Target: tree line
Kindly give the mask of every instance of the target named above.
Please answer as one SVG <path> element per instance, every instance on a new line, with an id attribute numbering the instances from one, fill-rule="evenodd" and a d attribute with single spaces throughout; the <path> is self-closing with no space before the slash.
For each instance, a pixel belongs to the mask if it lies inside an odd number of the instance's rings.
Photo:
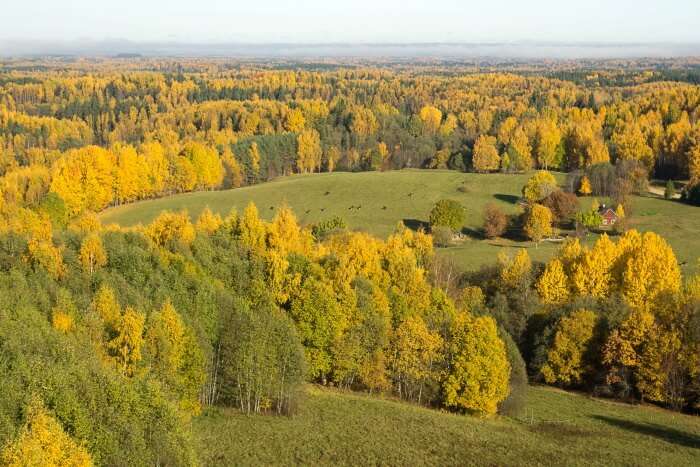
<path id="1" fill-rule="evenodd" d="M 415 167 L 481 171 L 586 170 L 593 165 L 629 161 L 639 163 L 649 176 L 690 180 L 687 199 L 694 200 L 700 171 L 699 94 L 697 85 L 628 80 L 623 85 L 576 83 L 529 74 L 501 73 L 442 74 L 423 70 L 358 68 L 311 71 L 268 70 L 250 66 L 231 70 L 213 61 L 208 72 L 199 67 L 187 72 L 140 70 L 133 63 L 111 72 L 89 64 L 66 70 L 40 71 L 5 71 L 0 82 L 0 175 L 4 202 L 34 203 L 50 190 L 64 197 L 92 198 L 93 193 L 75 175 L 101 186 L 95 209 L 167 193 L 241 186 L 292 173 L 341 170 L 382 170 Z"/>

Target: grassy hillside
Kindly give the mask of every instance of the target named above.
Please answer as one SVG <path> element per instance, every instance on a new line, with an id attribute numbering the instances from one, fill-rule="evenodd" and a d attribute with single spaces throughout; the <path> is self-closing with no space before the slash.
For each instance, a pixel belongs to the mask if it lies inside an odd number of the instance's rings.
<path id="1" fill-rule="evenodd" d="M 638 407 L 576 395 L 549 388 L 537 387 L 530 388 L 528 412 L 521 419 L 495 418 L 486 420 L 435 411 L 398 402 L 383 400 L 355 394 L 346 394 L 313 386 L 307 388 L 307 397 L 301 412 L 293 417 L 246 416 L 233 411 L 215 411 L 197 419 L 194 430 L 204 465 L 349 465 L 587 465 L 700 465 L 700 419 L 648 407 Z"/>
<path id="2" fill-rule="evenodd" d="M 518 212 L 516 202 L 528 175 L 476 174 L 446 171 L 404 170 L 402 171 L 319 174 L 281 178 L 268 183 L 233 190 L 191 193 L 136 203 L 103 211 L 102 218 L 103 223 L 114 222 L 125 226 L 150 222 L 161 211 L 187 209 L 194 218 L 208 205 L 215 212 L 226 214 L 234 207 L 241 211 L 249 201 L 254 201 L 264 218 L 271 219 L 275 207 L 285 201 L 293 208 L 302 223 L 311 223 L 337 215 L 342 216 L 351 228 L 364 229 L 376 235 L 387 236 L 400 220 L 413 227 L 426 223 L 431 206 L 440 198 L 452 198 L 461 201 L 468 210 L 466 228 L 476 232 L 482 224 L 482 214 L 485 204 L 493 202 L 499 205 L 507 212 Z M 634 215 L 631 220 L 634 226 L 641 230 L 654 230 L 668 239 L 687 270 L 695 267 L 700 246 L 700 209 L 679 203 L 651 197 L 635 198 Z M 501 239 L 484 240 L 475 236 L 462 244 L 442 251 L 453 256 L 464 268 L 473 269 L 482 264 L 493 262 L 500 249 L 527 248 L 534 259 L 546 260 L 559 246 L 545 243 L 536 248 L 531 242 L 516 242 Z M 466 192 L 458 191 L 461 186 L 466 186 Z"/>

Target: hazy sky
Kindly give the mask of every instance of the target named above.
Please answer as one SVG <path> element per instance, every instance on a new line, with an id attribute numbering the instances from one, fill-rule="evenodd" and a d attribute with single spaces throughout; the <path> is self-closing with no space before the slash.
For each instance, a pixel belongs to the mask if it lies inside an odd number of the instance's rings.
<path id="1" fill-rule="evenodd" d="M 244 0 L 5 0 L 0 8 L 0 39 L 72 40 L 77 39 L 128 39 L 136 41 L 233 42 L 406 42 L 535 41 L 700 42 L 700 0 L 342 0 Z"/>

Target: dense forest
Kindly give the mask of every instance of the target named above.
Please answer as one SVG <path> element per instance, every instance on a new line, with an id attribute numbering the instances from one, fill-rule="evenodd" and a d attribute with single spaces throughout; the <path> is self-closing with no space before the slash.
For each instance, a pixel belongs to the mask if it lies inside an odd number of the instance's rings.
<path id="1" fill-rule="evenodd" d="M 640 162 L 651 176 L 695 181 L 700 175 L 699 91 L 697 85 L 656 80 L 671 77 L 670 72 L 644 72 L 590 71 L 583 80 L 564 80 L 523 73 L 493 72 L 443 76 L 438 69 L 334 68 L 325 71 L 283 70 L 221 63 L 145 61 L 5 63 L 0 81 L 0 169 L 3 202 L 24 206 L 40 203 L 48 192 L 59 195 L 69 215 L 169 193 L 245 185 L 296 172 L 393 169 L 411 167 L 483 171 L 522 171 L 534 168 L 573 171 L 596 165 L 631 160 Z M 686 189 L 695 200 L 698 191 L 692 182 Z M 574 72 L 559 71 L 562 78 Z"/>
<path id="2" fill-rule="evenodd" d="M 302 64 L 134 58 L 94 60 L 53 59 L 0 61 L 0 432 L 0 463 L 14 465 L 51 451 L 56 465 L 196 465 L 190 423 L 210 406 L 234 407 L 246 413 L 289 415 L 303 408 L 302 384 L 308 382 L 395 397 L 416 404 L 484 417 L 521 412 L 529 380 L 626 400 L 643 400 L 688 413 L 700 411 L 700 277 L 684 277 L 671 247 L 657 234 L 621 227 L 588 245 L 576 238 L 566 239 L 556 257 L 544 264 L 531 261 L 526 250 L 473 273 L 456 270 L 434 251 L 444 228 L 460 229 L 460 208 L 443 199 L 430 214 L 431 233 L 399 224 L 385 240 L 347 228 L 340 217 L 302 226 L 288 206 L 277 206 L 267 223 L 254 204 L 224 217 L 207 210 L 194 220 L 185 212 L 162 212 L 151 224 L 128 228 L 101 224 L 96 213 L 108 207 L 181 192 L 235 188 L 295 173 L 415 168 L 514 173 L 538 169 L 523 190 L 525 213 L 520 221 L 527 237 L 539 243 L 556 222 L 598 226 L 598 208 L 577 213 L 576 194 L 610 197 L 622 212 L 631 210 L 628 198 L 652 177 L 679 181 L 685 201 L 700 205 L 700 96 L 696 68 L 680 63 L 625 69 L 612 64 L 552 66 L 546 74 L 536 66 L 512 65 L 483 70 L 438 64 Z M 500 236 L 509 221 L 496 208 L 485 214 L 485 236 Z M 569 172 L 564 187 L 559 187 L 549 170 Z"/>

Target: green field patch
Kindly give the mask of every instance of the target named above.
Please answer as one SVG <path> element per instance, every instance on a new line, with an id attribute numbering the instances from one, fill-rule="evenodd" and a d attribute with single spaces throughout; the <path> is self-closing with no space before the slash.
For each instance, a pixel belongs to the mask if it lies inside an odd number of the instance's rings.
<path id="1" fill-rule="evenodd" d="M 467 213 L 465 229 L 470 238 L 458 245 L 440 250 L 441 254 L 451 257 L 465 270 L 474 270 L 485 264 L 492 264 L 500 251 L 513 252 L 524 247 L 535 261 L 546 261 L 558 250 L 560 243 L 544 242 L 538 246 L 530 242 L 505 239 L 485 240 L 479 234 L 483 221 L 483 211 L 486 204 L 494 203 L 511 215 L 522 211 L 518 204 L 522 187 L 529 178 L 529 174 L 479 174 L 440 170 L 424 170 L 410 169 L 398 171 L 350 173 L 328 173 L 283 177 L 270 182 L 231 190 L 188 193 L 111 208 L 100 214 L 102 222 L 130 226 L 149 223 L 163 210 L 187 210 L 194 220 L 206 206 L 224 216 L 234 209 L 241 212 L 250 201 L 255 203 L 264 219 L 271 220 L 277 207 L 285 202 L 293 209 L 302 224 L 308 225 L 337 216 L 343 217 L 350 229 L 364 230 L 381 237 L 387 237 L 400 221 L 412 228 L 425 227 L 433 204 L 440 199 L 447 198 L 457 200 L 465 206 Z M 668 239 L 675 251 L 685 273 L 696 271 L 700 248 L 700 209 L 677 202 L 651 197 L 634 197 L 630 220 L 633 227 L 643 231 L 653 230 Z M 593 198 L 581 198 L 581 206 L 588 206 Z M 585 241 L 590 244 L 597 236 L 591 235 Z M 559 181 L 563 181 L 564 174 L 556 174 Z"/>

